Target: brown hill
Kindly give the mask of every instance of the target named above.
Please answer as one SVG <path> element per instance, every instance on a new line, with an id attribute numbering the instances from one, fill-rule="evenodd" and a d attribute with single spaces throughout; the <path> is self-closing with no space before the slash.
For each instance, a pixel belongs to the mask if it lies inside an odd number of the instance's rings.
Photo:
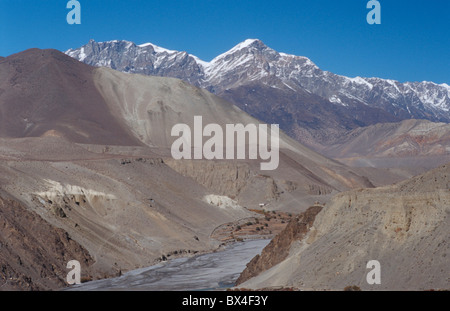
<path id="1" fill-rule="evenodd" d="M 16 290 L 20 289 L 37 290 L 49 290 L 64 286 L 67 273 L 66 264 L 71 260 L 76 260 L 80 262 L 84 278 L 96 276 L 91 274 L 91 267 L 94 262 L 91 256 L 80 244 L 73 240 L 66 231 L 52 226 L 35 213 L 15 200 L 0 197 L 0 290 Z"/>
<path id="2" fill-rule="evenodd" d="M 450 125 L 445 123 L 436 123 L 425 120 L 408 120 L 396 123 L 384 123 L 356 129 L 341 137 L 328 146 L 322 148 L 321 152 L 326 155 L 352 166 L 398 167 L 424 167 L 430 169 L 445 164 L 450 157 Z"/>
<path id="3" fill-rule="evenodd" d="M 138 141 L 130 134 L 127 128 L 112 116 L 106 103 L 95 87 L 93 79 L 93 68 L 77 61 L 55 50 L 31 49 L 0 60 L 0 137 L 39 137 L 48 135 L 64 137 L 74 142 L 125 145 L 139 145 Z"/>
<path id="4" fill-rule="evenodd" d="M 261 288 L 282 286 L 316 290 L 324 289 L 341 290 L 348 286 L 355 285 L 365 290 L 409 290 L 448 289 L 450 285 L 448 258 L 450 249 L 448 244 L 450 203 L 450 165 L 448 164 L 393 186 L 339 193 L 316 217 L 307 234 L 303 234 L 275 254 L 271 253 L 269 247 L 249 264 L 246 271 L 241 275 L 242 288 Z M 371 260 L 378 260 L 381 265 L 381 284 L 369 285 L 366 281 L 367 270 L 365 265 Z M 292 235 L 288 228 L 303 226 L 299 220 L 294 220 L 278 238 L 279 242 Z M 271 263 L 272 258 L 278 258 L 280 252 L 288 253 L 284 260 Z"/>

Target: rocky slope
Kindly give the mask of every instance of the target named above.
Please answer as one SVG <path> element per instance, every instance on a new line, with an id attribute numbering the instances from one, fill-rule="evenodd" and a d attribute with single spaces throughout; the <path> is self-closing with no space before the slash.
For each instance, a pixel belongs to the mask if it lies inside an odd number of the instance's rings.
<path id="1" fill-rule="evenodd" d="M 450 125 L 445 123 L 437 123 L 424 120 L 408 120 L 396 123 L 385 123 L 356 129 L 351 131 L 346 135 L 337 140 L 329 146 L 323 148 L 321 152 L 326 155 L 352 166 L 405 167 L 409 166 L 433 168 L 446 163 L 450 157 Z"/>
<path id="2" fill-rule="evenodd" d="M 164 149 L 168 153 L 172 143 L 175 139 L 171 134 L 172 126 L 179 123 L 187 124 L 190 128 L 194 130 L 194 116 L 202 116 L 204 126 L 209 123 L 215 123 L 225 128 L 227 124 L 262 124 L 259 120 L 253 118 L 237 107 L 203 89 L 197 88 L 181 80 L 156 77 L 148 77 L 141 75 L 127 75 L 117 71 L 106 68 L 98 68 L 95 72 L 96 86 L 108 103 L 113 114 L 120 117 L 127 125 L 138 139 L 148 146 Z M 370 182 L 339 163 L 324 157 L 292 139 L 280 131 L 280 164 L 276 170 L 260 172 L 258 161 L 241 161 L 236 162 L 224 160 L 228 163 L 245 163 L 250 166 L 254 175 L 260 174 L 269 176 L 280 180 L 291 181 L 295 180 L 301 187 L 297 187 L 299 191 L 309 192 L 311 187 L 329 189 L 328 194 L 334 191 L 339 191 L 361 185 L 370 186 Z M 198 161 L 183 161 L 183 165 L 187 163 L 202 163 Z M 169 166 L 174 161 L 168 161 Z"/>
<path id="3" fill-rule="evenodd" d="M 247 288 L 262 288 L 282 286 L 318 290 L 322 289 L 341 290 L 348 286 L 356 285 L 364 290 L 409 290 L 448 289 L 450 285 L 448 259 L 450 249 L 448 244 L 450 207 L 450 165 L 448 164 L 393 186 L 340 193 L 317 215 L 307 234 L 302 234 L 296 240 L 291 239 L 293 228 L 299 230 L 306 225 L 296 220 L 289 224 L 277 239 L 282 250 L 272 251 L 277 249 L 278 245 L 273 245 L 252 261 L 242 275 L 240 287 Z M 369 285 L 366 281 L 366 276 L 369 271 L 365 265 L 371 260 L 378 260 L 381 265 L 381 284 Z M 289 254 L 279 263 L 280 253 Z M 284 239 L 291 242 L 285 245 Z"/>
<path id="4" fill-rule="evenodd" d="M 66 266 L 70 260 L 77 260 L 81 263 L 82 277 L 87 279 L 99 276 L 92 270 L 93 260 L 86 249 L 74 240 L 65 230 L 52 226 L 38 215 L 20 203 L 12 199 L 6 199 L 0 196 L 0 290 L 16 290 L 20 289 L 35 290 L 43 290 L 56 289 L 65 285 L 66 281 L 66 276 L 69 271 Z"/>
<path id="5" fill-rule="evenodd" d="M 450 122 L 450 87 L 446 84 L 439 85 L 431 82 L 411 82 L 401 83 L 397 81 L 374 78 L 349 78 L 321 70 L 308 58 L 278 52 L 268 47 L 261 40 L 248 39 L 207 63 L 188 53 L 168 50 L 150 43 L 139 45 L 126 41 L 112 41 L 98 43 L 92 40 L 83 47 L 66 51 L 68 55 L 93 66 L 106 66 L 120 71 L 181 78 L 194 85 L 205 88 L 220 96 L 229 100 L 245 111 L 267 123 L 277 122 L 283 130 L 296 139 L 318 149 L 351 129 L 383 122 L 393 122 L 412 118 L 444 122 Z"/>
<path id="6" fill-rule="evenodd" d="M 57 51 L 32 49 L 0 60 L 0 190 L 7 198 L 20 203 L 23 214 L 15 214 L 10 210 L 5 226 L 21 227 L 21 216 L 40 219 L 49 236 L 43 235 L 35 228 L 22 227 L 13 243 L 0 250 L 5 262 L 19 258 L 24 265 L 6 266 L 9 277 L 22 279 L 16 285 L 23 289 L 62 287 L 60 269 L 50 272 L 41 267 L 44 262 L 60 267 L 66 264 L 72 250 L 85 249 L 92 278 L 110 276 L 177 256 L 209 251 L 217 248 L 221 242 L 210 238 L 213 231 L 221 225 L 254 216 L 252 211 L 262 203 L 267 210 L 303 211 L 316 200 L 325 201 L 338 191 L 372 186 L 369 179 L 341 164 L 322 156 L 297 142 L 280 131 L 280 163 L 275 171 L 260 170 L 260 160 L 174 160 L 170 153 L 170 147 L 175 138 L 170 135 L 173 124 L 184 123 L 193 128 L 194 115 L 202 115 L 204 123 L 216 123 L 224 127 L 228 123 L 257 124 L 261 123 L 231 103 L 179 79 L 127 74 L 107 68 L 93 68 Z M 232 199 L 236 204 L 215 204 L 205 199 L 219 196 L 226 202 Z M 26 246 L 20 254 L 10 252 L 13 246 L 19 253 L 21 241 L 29 241 L 37 247 Z M 40 279 L 41 272 L 51 278 L 46 281 Z"/>
<path id="7" fill-rule="evenodd" d="M 120 122 L 112 116 L 106 103 L 96 88 L 93 79 L 94 68 L 74 60 L 55 50 L 47 50 L 32 49 L 12 55 L 0 61 L 0 137 L 10 137 L 17 138 L 24 137 L 57 136 L 64 137 L 74 142 L 97 144 L 138 145 L 139 143 Z"/>
<path id="8" fill-rule="evenodd" d="M 313 206 L 290 221 L 286 227 L 282 232 L 272 239 L 270 243 L 265 247 L 261 254 L 256 256 L 248 263 L 246 268 L 239 277 L 236 282 L 238 285 L 258 275 L 263 271 L 267 270 L 283 261 L 288 257 L 291 244 L 298 240 L 303 239 L 310 229 L 318 213 L 322 210 L 323 206 Z"/>

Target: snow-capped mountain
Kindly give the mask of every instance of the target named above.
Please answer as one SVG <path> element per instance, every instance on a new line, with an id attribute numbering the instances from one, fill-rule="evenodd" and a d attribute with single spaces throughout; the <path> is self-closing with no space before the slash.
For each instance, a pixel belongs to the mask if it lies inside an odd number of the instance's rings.
<path id="1" fill-rule="evenodd" d="M 203 78 L 204 73 L 197 60 L 192 56 L 185 52 L 181 52 L 165 49 L 149 43 L 138 45 L 128 41 L 120 41 L 96 42 L 90 39 L 89 43 L 77 49 L 66 51 L 66 54 L 87 64 L 100 67 L 108 67 L 122 72 L 161 76 L 174 77 L 182 79 L 194 84 Z"/>
<path id="2" fill-rule="evenodd" d="M 248 39 L 207 63 L 188 53 L 165 49 L 150 43 L 138 45 L 128 41 L 111 41 L 98 43 L 92 40 L 86 45 L 76 49 L 69 50 L 65 53 L 92 66 L 105 66 L 124 72 L 173 77 L 180 78 L 198 86 L 210 88 L 217 93 L 257 80 L 263 80 L 269 78 L 277 78 L 285 88 L 296 90 L 301 88 L 326 99 L 335 104 L 346 106 L 354 99 L 370 106 L 382 108 L 401 118 L 414 117 L 450 121 L 450 86 L 446 84 L 436 84 L 432 82 L 413 82 L 401 83 L 397 81 L 377 78 L 350 78 L 322 70 L 307 58 L 278 52 L 268 47 L 258 39 Z"/>
<path id="3" fill-rule="evenodd" d="M 322 70 L 306 57 L 291 55 L 275 51 L 257 39 L 248 39 L 208 62 L 186 52 L 168 50 L 149 43 L 138 45 L 128 41 L 90 42 L 84 46 L 66 51 L 69 55 L 92 66 L 105 66 L 124 72 L 180 78 L 190 83 L 208 90 L 233 102 L 244 110 L 265 121 L 274 121 L 274 115 L 281 119 L 280 126 L 295 136 L 299 136 L 298 127 L 309 131 L 321 128 L 320 121 L 323 117 L 333 118 L 340 131 L 381 122 L 390 122 L 408 119 L 425 119 L 433 121 L 450 122 L 450 85 L 430 82 L 401 82 L 378 78 L 346 77 Z M 307 124 L 297 114 L 301 112 L 309 115 Z M 319 102 L 321 108 L 312 108 L 307 105 Z M 266 95 L 262 99 L 255 92 Z M 283 119 L 291 124 L 283 124 Z M 305 132 L 300 130 L 302 136 Z"/>

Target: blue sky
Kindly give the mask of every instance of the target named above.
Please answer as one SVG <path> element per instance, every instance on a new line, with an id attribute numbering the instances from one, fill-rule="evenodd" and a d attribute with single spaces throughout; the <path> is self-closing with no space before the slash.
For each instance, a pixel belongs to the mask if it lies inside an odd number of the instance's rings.
<path id="1" fill-rule="evenodd" d="M 308 57 L 322 69 L 346 76 L 380 77 L 402 81 L 431 81 L 450 84 L 450 0 L 421 1 L 411 0 L 381 0 L 381 25 L 369 25 L 366 21 L 368 0 L 323 0 L 319 1 L 283 0 L 270 1 L 224 0 L 159 1 L 145 0 L 79 0 L 81 7 L 81 25 L 68 25 L 66 21 L 68 0 L 0 0 L 0 56 L 6 56 L 32 47 L 45 48 L 54 48 L 62 51 L 84 45 L 91 39 L 102 41 L 117 39 L 129 40 L 138 44 L 150 42 L 169 49 L 186 51 L 208 61 L 248 38 L 257 38 L 277 51 Z"/>

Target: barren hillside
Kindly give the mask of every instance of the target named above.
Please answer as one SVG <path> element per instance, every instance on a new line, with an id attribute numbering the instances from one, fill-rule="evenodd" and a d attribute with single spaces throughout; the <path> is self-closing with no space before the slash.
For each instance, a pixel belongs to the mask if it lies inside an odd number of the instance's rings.
<path id="1" fill-rule="evenodd" d="M 355 285 L 365 290 L 412 290 L 445 289 L 450 288 L 449 269 L 449 250 L 448 239 L 449 235 L 450 191 L 450 165 L 448 164 L 393 186 L 362 190 L 355 190 L 338 194 L 332 200 L 316 217 L 307 234 L 301 235 L 283 248 L 282 252 L 289 254 L 283 260 L 271 263 L 274 257 L 279 257 L 280 249 L 274 254 L 268 246 L 261 256 L 253 260 L 242 275 L 240 287 L 247 288 L 262 288 L 278 286 L 317 290 L 327 289 L 342 290 L 347 286 Z M 366 281 L 366 276 L 369 271 L 365 265 L 371 260 L 378 260 L 381 265 L 381 285 L 369 285 Z M 301 218 L 292 222 L 275 240 L 282 241 L 291 235 L 289 228 L 302 226 Z"/>
<path id="2" fill-rule="evenodd" d="M 206 91 L 176 79 L 126 74 L 103 68 L 92 68 L 56 51 L 32 49 L 0 60 L 1 91 L 0 96 L 0 190 L 13 201 L 19 202 L 24 214 L 33 213 L 52 231 L 66 232 L 72 241 L 84 249 L 92 260 L 89 266 L 92 278 L 104 277 L 149 265 L 178 256 L 187 256 L 216 249 L 222 242 L 210 237 L 215 229 L 224 224 L 254 216 L 253 209 L 280 210 L 299 213 L 316 201 L 326 201 L 336 192 L 356 188 L 373 186 L 369 178 L 307 148 L 280 132 L 280 164 L 275 171 L 260 171 L 260 160 L 174 160 L 170 153 L 170 147 L 175 138 L 170 135 L 172 126 L 183 122 L 193 127 L 193 116 L 202 115 L 205 124 L 216 123 L 223 127 L 228 123 L 259 124 L 256 120 L 238 108 Z M 39 270 L 48 262 L 58 261 L 59 267 L 64 267 L 70 253 L 50 260 L 53 253 L 21 245 L 18 238 L 13 245 L 23 261 L 28 263 L 40 256 Z M 44 284 L 32 270 L 13 268 L 27 280 L 19 286 L 24 289 L 46 286 L 50 288 L 61 286 L 61 273 L 52 272 L 51 280 Z M 36 244 L 52 248 L 53 240 L 34 230 L 22 230 L 22 240 L 36 239 Z M 213 204 L 205 198 L 218 197 L 233 204 Z M 9 218 L 12 223 L 21 224 L 19 219 Z M 9 214 L 4 205 L 0 211 Z"/>
<path id="3" fill-rule="evenodd" d="M 388 168 L 397 167 L 419 167 L 431 169 L 446 163 L 450 157 L 450 125 L 445 123 L 439 123 L 423 120 L 407 120 L 396 123 L 384 123 L 356 129 L 337 139 L 330 145 L 322 148 L 321 152 L 330 157 L 352 166 L 375 167 L 384 167 Z"/>

